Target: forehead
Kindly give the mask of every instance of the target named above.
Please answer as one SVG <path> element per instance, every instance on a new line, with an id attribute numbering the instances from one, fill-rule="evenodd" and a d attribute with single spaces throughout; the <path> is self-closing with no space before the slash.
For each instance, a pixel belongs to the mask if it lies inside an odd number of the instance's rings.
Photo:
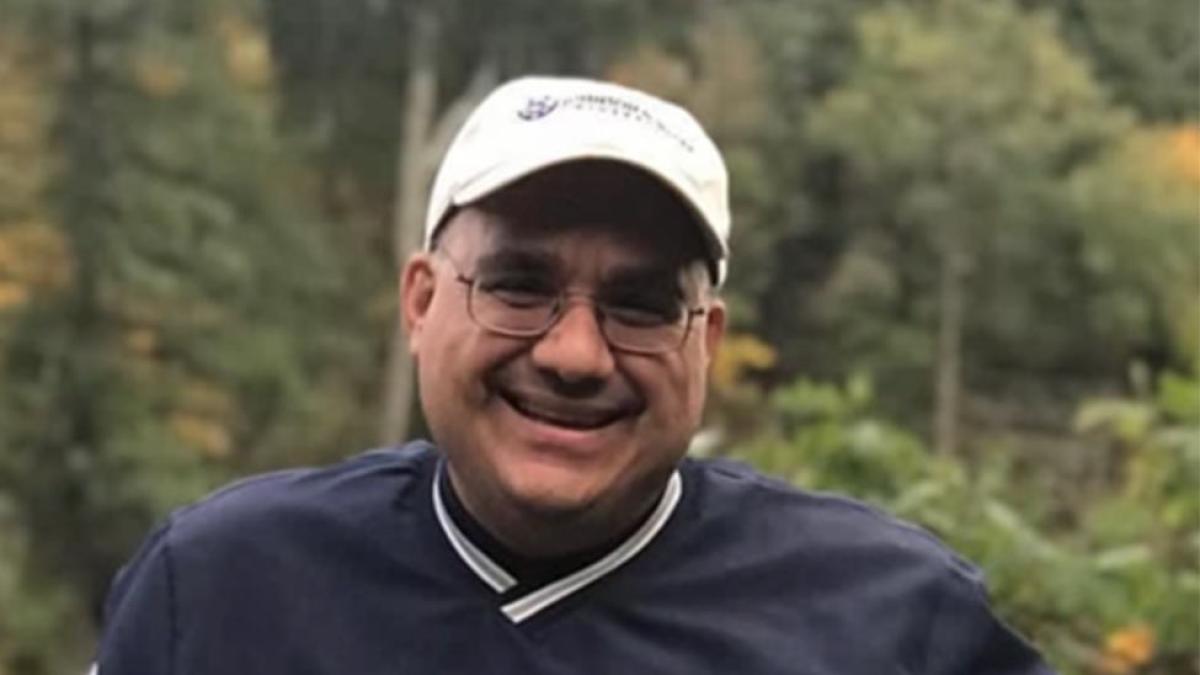
<path id="1" fill-rule="evenodd" d="M 611 161 L 581 161 L 538 172 L 459 212 L 447 223 L 438 240 L 443 242 L 454 241 L 455 249 L 469 249 L 474 257 L 508 249 L 561 256 L 563 264 L 570 266 L 616 264 L 678 269 L 704 257 L 702 237 L 692 214 L 665 185 L 642 171 Z"/>

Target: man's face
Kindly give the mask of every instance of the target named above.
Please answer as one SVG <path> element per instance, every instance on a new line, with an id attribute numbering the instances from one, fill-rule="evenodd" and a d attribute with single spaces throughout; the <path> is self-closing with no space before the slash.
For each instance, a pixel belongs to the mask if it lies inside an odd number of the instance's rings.
<path id="1" fill-rule="evenodd" d="M 632 170 L 585 166 L 555 169 L 506 189 L 482 208 L 464 208 L 445 225 L 436 253 L 416 255 L 405 270 L 404 306 L 412 351 L 418 361 L 422 402 L 434 439 L 448 456 L 455 485 L 469 508 L 526 512 L 541 517 L 582 516 L 584 522 L 616 522 L 633 510 L 639 515 L 657 495 L 701 420 L 708 362 L 724 328 L 724 308 L 708 295 L 695 261 L 700 251 L 696 226 L 661 186 Z M 687 306 L 707 309 L 693 320 L 687 339 L 677 349 L 650 355 L 616 351 L 607 342 L 591 302 L 573 299 L 549 331 L 537 338 L 512 338 L 481 328 L 468 314 L 468 285 L 457 280 L 458 275 L 514 275 L 583 295 L 608 298 L 614 293 L 669 291 Z"/>

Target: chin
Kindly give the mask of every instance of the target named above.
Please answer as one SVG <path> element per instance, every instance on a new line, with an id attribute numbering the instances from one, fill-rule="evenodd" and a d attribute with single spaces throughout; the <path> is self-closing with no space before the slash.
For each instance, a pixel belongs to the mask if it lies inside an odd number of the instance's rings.
<path id="1" fill-rule="evenodd" d="M 587 511 L 597 502 L 600 495 L 614 488 L 597 484 L 596 477 L 590 477 L 568 467 L 536 464 L 532 466 L 515 467 L 514 475 L 510 475 L 506 488 L 510 498 L 524 510 L 546 517 L 567 518 Z"/>

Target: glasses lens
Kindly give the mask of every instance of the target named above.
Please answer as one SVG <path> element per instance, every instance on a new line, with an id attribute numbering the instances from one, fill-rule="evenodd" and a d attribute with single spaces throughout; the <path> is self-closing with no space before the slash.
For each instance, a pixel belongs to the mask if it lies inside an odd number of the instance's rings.
<path id="1" fill-rule="evenodd" d="M 471 288 L 470 306 L 474 319 L 483 327 L 496 332 L 516 336 L 532 336 L 544 331 L 553 320 L 557 300 L 556 295 L 530 291 L 498 288 L 485 289 L 479 280 Z"/>
<path id="2" fill-rule="evenodd" d="M 684 342 L 688 329 L 688 321 L 684 319 L 671 324 L 664 324 L 653 326 L 638 326 L 625 324 L 607 317 L 602 326 L 606 337 L 614 348 L 630 352 L 645 353 L 661 353 L 676 349 Z"/>
<path id="3" fill-rule="evenodd" d="M 483 328 L 502 334 L 517 337 L 535 337 L 549 329 L 557 319 L 563 303 L 558 293 L 528 286 L 504 285 L 478 278 L 470 287 L 469 308 L 472 317 Z M 661 353 L 677 349 L 686 339 L 693 315 L 682 307 L 666 311 L 632 310 L 628 307 L 607 307 L 601 311 L 601 329 L 607 341 L 614 349 L 645 354 Z"/>

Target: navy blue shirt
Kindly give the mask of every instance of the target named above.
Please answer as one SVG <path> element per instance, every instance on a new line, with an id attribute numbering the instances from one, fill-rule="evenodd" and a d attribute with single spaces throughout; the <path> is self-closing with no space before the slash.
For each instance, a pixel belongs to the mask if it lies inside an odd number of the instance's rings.
<path id="1" fill-rule="evenodd" d="M 733 463 L 684 460 L 652 512 L 628 537 L 554 580 L 532 586 L 520 580 L 469 537 L 472 527 L 454 516 L 439 481 L 440 457 L 428 443 L 414 443 L 399 449 L 370 452 L 328 468 L 286 471 L 242 481 L 170 516 L 117 577 L 109 598 L 99 654 L 99 675 L 347 675 L 735 673 L 753 675 L 1047 675 L 1051 672 L 1028 645 L 992 616 L 978 572 L 925 533 L 851 500 L 801 491 Z"/>

